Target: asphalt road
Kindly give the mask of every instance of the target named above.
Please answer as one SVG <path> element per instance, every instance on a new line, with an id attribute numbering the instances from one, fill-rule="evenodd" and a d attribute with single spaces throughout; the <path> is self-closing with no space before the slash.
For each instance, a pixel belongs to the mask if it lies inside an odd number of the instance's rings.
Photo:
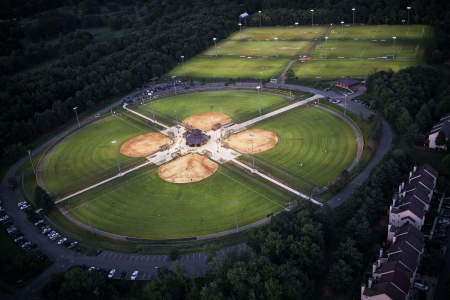
<path id="1" fill-rule="evenodd" d="M 26 239 L 36 244 L 41 251 L 54 259 L 53 265 L 35 278 L 23 288 L 17 289 L 13 295 L 1 295 L 3 299 L 30 299 L 48 280 L 52 273 L 63 271 L 72 266 L 79 265 L 93 266 L 106 269 L 114 268 L 118 270 L 116 274 L 120 274 L 123 271 L 127 272 L 127 278 L 133 270 L 140 270 L 139 279 L 146 280 L 155 275 L 159 267 L 173 268 L 173 264 L 166 255 L 144 255 L 117 253 L 106 251 L 97 256 L 87 256 L 57 245 L 55 241 L 51 241 L 43 235 L 26 219 L 25 215 L 17 206 L 17 202 L 23 200 L 19 192 L 10 190 L 7 183 L 7 179 L 15 174 L 17 169 L 29 158 L 25 157 L 9 168 L 1 183 L 0 190 L 0 196 L 3 200 L 3 205 L 8 214 L 14 221 L 15 226 L 23 233 Z M 380 161 L 389 148 L 392 138 L 392 132 L 388 124 L 384 122 L 382 135 L 380 144 L 374 157 L 362 173 L 355 178 L 348 186 L 330 201 L 330 206 L 335 207 L 345 201 L 352 191 L 366 179 L 375 165 Z M 202 275 L 208 268 L 206 263 L 207 254 L 203 252 L 182 255 L 179 261 L 185 268 L 188 274 Z M 76 129 L 75 125 L 33 150 L 33 154 L 38 153 L 61 137 Z M 334 92 L 326 92 L 302 86 L 282 85 L 280 86 L 317 94 L 337 96 Z M 219 255 L 235 250 L 240 251 L 246 247 L 243 243 L 219 251 Z M 370 114 L 369 110 L 363 106 L 349 106 L 348 109 L 354 111 L 361 110 L 365 113 Z M 122 102 L 118 101 L 97 112 L 103 114 Z M 79 122 L 83 125 L 95 117 L 94 115 Z M 246 83 L 238 83 L 237 86 L 246 86 Z"/>

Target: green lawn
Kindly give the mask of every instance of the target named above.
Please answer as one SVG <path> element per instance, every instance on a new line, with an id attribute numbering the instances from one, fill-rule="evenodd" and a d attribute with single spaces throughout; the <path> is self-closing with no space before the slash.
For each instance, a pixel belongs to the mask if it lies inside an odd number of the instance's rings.
<path id="1" fill-rule="evenodd" d="M 306 187 L 301 185 L 297 186 L 297 181 L 290 180 L 292 175 L 314 186 L 324 186 L 334 181 L 352 162 L 356 155 L 357 145 L 355 133 L 345 122 L 328 112 L 318 108 L 299 107 L 275 117 L 256 124 L 252 127 L 270 130 L 277 133 L 279 139 L 277 146 L 268 151 L 255 154 L 256 159 L 263 163 L 257 163 L 258 167 L 265 169 L 270 173 L 274 170 L 278 170 L 276 175 L 301 189 Z M 285 177 L 282 172 L 286 172 Z"/>
<path id="2" fill-rule="evenodd" d="M 284 201 L 289 200 L 285 193 L 279 191 L 231 166 L 220 166 L 218 171 L 210 177 L 200 182 L 187 184 L 174 184 L 163 181 L 157 174 L 157 167 L 145 168 L 127 175 L 113 182 L 104 185 L 83 194 L 73 199 L 68 205 L 68 209 L 73 216 L 83 222 L 105 231 L 132 237 L 157 239 L 190 237 L 233 229 L 236 225 L 236 221 L 241 226 L 257 221 L 265 217 L 268 213 L 280 211 L 284 208 Z"/>
<path id="3" fill-rule="evenodd" d="M 68 137 L 54 148 L 50 152 L 43 164 L 43 171 L 42 175 L 45 186 L 50 192 L 55 193 L 59 196 L 79 189 L 94 183 L 100 179 L 108 177 L 117 173 L 117 158 L 122 165 L 122 169 L 136 163 L 143 159 L 130 158 L 119 154 L 120 145 L 127 140 L 133 137 L 147 132 L 152 131 L 149 127 L 120 115 L 120 116 L 106 118 L 88 126 Z M 112 144 L 113 139 L 117 141 L 117 144 Z"/>
<path id="4" fill-rule="evenodd" d="M 277 41 L 273 40 L 269 41 L 245 41 L 227 40 L 217 45 L 217 55 L 222 56 L 230 55 L 237 56 L 269 56 L 290 57 L 304 53 L 312 46 L 313 42 L 311 41 L 283 41 L 279 40 Z M 216 56 L 216 49 L 212 47 L 203 53 L 203 55 Z"/>
<path id="5" fill-rule="evenodd" d="M 279 77 L 285 67 L 289 63 L 289 59 L 285 58 L 252 58 L 220 57 L 198 57 L 188 61 L 183 66 L 180 64 L 169 73 L 170 76 L 177 76 L 195 78 L 224 79 L 222 78 L 245 79 L 252 78 L 261 79 L 269 79 L 273 77 Z"/>
<path id="6" fill-rule="evenodd" d="M 319 37 L 323 33 L 327 31 L 327 26 L 300 26 L 296 27 L 293 26 L 289 27 L 251 27 L 241 30 L 243 32 L 237 31 L 228 38 L 231 40 L 273 40 L 274 37 L 278 37 L 280 41 L 281 40 L 312 40 Z"/>
<path id="7" fill-rule="evenodd" d="M 324 59 L 322 60 L 311 60 L 304 63 L 294 63 L 291 68 L 298 80 L 327 80 L 344 78 L 348 76 L 362 79 L 366 79 L 369 74 L 379 71 L 392 69 L 394 72 L 412 66 L 422 64 L 415 61 L 410 61 L 378 59 L 374 60 L 366 59 L 351 60 L 345 59 Z"/>
<path id="8" fill-rule="evenodd" d="M 371 40 L 376 39 L 392 40 L 392 36 L 396 36 L 400 40 L 420 40 L 428 38 L 432 35 L 432 31 L 431 27 L 423 25 L 372 25 L 368 26 L 364 25 L 360 26 L 344 26 L 343 31 L 341 25 L 337 25 L 329 32 L 329 39 L 367 39 Z"/>
<path id="9" fill-rule="evenodd" d="M 229 91 L 217 91 L 188 94 L 181 95 L 162 100 L 153 104 L 148 104 L 140 107 L 136 110 L 148 116 L 152 116 L 152 105 L 154 110 L 156 118 L 168 123 L 173 122 L 176 118 L 180 121 L 194 114 L 209 112 L 221 112 L 230 116 L 234 122 L 242 122 L 258 115 L 258 101 L 260 101 L 263 114 L 290 102 L 284 97 L 271 94 L 261 94 L 259 100 L 257 92 L 247 91 L 241 91 L 231 90 Z"/>

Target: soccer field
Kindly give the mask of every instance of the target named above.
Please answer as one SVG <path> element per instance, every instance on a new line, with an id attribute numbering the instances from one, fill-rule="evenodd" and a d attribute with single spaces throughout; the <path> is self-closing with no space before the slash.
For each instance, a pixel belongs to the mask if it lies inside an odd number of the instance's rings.
<path id="1" fill-rule="evenodd" d="M 120 145 L 125 141 L 135 136 L 152 131 L 149 127 L 120 115 L 119 116 L 109 117 L 94 123 L 69 136 L 51 150 L 43 164 L 42 171 L 42 177 L 46 188 L 49 192 L 54 193 L 59 196 L 82 188 L 97 182 L 99 178 L 108 177 L 117 174 L 117 161 L 118 159 L 123 168 L 132 164 L 143 161 L 143 159 L 130 158 L 119 154 Z M 117 144 L 112 144 L 113 139 L 117 141 Z"/>
<path id="2" fill-rule="evenodd" d="M 357 146 L 356 136 L 351 127 L 342 120 L 328 112 L 319 108 L 299 107 L 281 115 L 256 124 L 251 128 L 260 128 L 275 132 L 278 136 L 278 144 L 270 150 L 255 155 L 256 159 L 263 163 L 256 166 L 265 169 L 268 173 L 272 173 L 272 167 L 289 173 L 281 179 L 297 184 L 296 180 L 290 180 L 292 175 L 309 184 L 320 187 L 332 183 L 350 165 L 356 156 Z M 298 188 L 304 188 L 301 184 Z"/>
<path id="3" fill-rule="evenodd" d="M 282 96 L 278 95 L 261 93 L 260 100 L 256 91 L 242 91 L 231 90 L 227 91 L 216 91 L 187 94 L 171 97 L 154 103 L 141 106 L 136 110 L 139 112 L 150 117 L 152 117 L 152 107 L 156 118 L 171 124 L 177 117 L 179 122 L 194 114 L 209 112 L 221 112 L 231 117 L 235 123 L 245 121 L 253 117 L 257 116 L 259 101 L 261 103 L 262 113 L 266 113 L 281 106 L 289 103 L 289 100 Z"/>
<path id="4" fill-rule="evenodd" d="M 132 237 L 156 239 L 184 238 L 230 230 L 262 219 L 269 213 L 281 211 L 289 199 L 287 195 L 248 175 L 234 167 L 225 165 L 220 167 L 214 175 L 200 182 L 187 184 L 176 184 L 165 182 L 158 176 L 156 167 L 146 168 L 127 175 L 116 181 L 104 185 L 70 200 L 68 207 L 69 213 L 82 222 L 104 231 Z"/>
<path id="5" fill-rule="evenodd" d="M 250 27 L 245 29 L 241 31 L 237 31 L 228 38 L 231 40 L 273 40 L 274 37 L 278 37 L 280 41 L 281 40 L 313 40 L 317 38 L 327 30 L 328 26 L 303 26 L 293 27 L 295 26 L 285 27 L 278 26 L 276 27 Z"/>

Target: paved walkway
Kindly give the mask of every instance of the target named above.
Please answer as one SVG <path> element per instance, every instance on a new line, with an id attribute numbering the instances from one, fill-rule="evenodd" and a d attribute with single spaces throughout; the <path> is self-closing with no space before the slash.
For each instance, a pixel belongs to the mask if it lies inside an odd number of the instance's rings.
<path id="1" fill-rule="evenodd" d="M 126 103 L 121 107 L 126 110 L 142 118 L 152 122 L 153 123 L 165 129 L 167 129 L 170 127 L 154 119 L 148 117 L 133 110 L 127 108 L 128 103 L 127 105 Z"/>
<path id="2" fill-rule="evenodd" d="M 290 192 L 306 200 L 310 201 L 315 204 L 321 206 L 323 206 L 323 204 L 307 195 L 304 194 L 276 180 L 262 173 L 257 170 L 250 167 L 243 163 L 242 163 L 235 159 L 233 159 L 232 162 L 256 175 L 261 177 L 270 182 L 280 187 L 285 190 Z"/>

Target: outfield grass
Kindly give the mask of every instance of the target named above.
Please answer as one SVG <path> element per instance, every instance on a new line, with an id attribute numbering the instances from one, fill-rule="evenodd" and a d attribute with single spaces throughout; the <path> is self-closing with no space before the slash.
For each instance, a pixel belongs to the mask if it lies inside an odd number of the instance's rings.
<path id="1" fill-rule="evenodd" d="M 80 195 L 68 203 L 69 212 L 76 218 L 83 222 L 101 230 L 132 237 L 158 239 L 190 237 L 219 232 L 235 228 L 237 222 L 241 226 L 257 221 L 263 218 L 269 213 L 282 210 L 287 197 L 285 193 L 279 191 L 231 166 L 220 166 L 218 171 L 212 176 L 200 182 L 187 184 L 176 184 L 165 182 L 158 176 L 156 167 L 147 168 L 128 174 L 117 180 Z"/>
<path id="2" fill-rule="evenodd" d="M 269 56 L 290 57 L 306 52 L 314 43 L 311 41 L 277 41 L 273 40 L 269 41 L 245 41 L 227 40 L 217 45 L 217 55 L 222 56 L 232 55 L 235 56 Z M 216 49 L 212 47 L 203 53 L 203 55 L 216 56 Z"/>
<path id="3" fill-rule="evenodd" d="M 164 99 L 153 104 L 149 104 L 139 107 L 137 111 L 150 117 L 152 116 L 152 106 L 155 113 L 156 118 L 169 123 L 177 118 L 180 121 L 194 114 L 209 112 L 221 112 L 231 117 L 234 122 L 242 122 L 258 115 L 258 102 L 261 102 L 262 113 L 266 113 L 276 108 L 289 103 L 289 100 L 281 96 L 270 94 L 261 94 L 259 100 L 257 92 L 247 91 L 241 91 L 231 90 L 229 91 L 216 91 L 186 94 Z"/>
<path id="4" fill-rule="evenodd" d="M 177 76 L 195 78 L 200 78 L 221 79 L 225 78 L 242 79 L 254 78 L 267 80 L 273 77 L 279 77 L 285 67 L 289 63 L 289 59 L 283 58 L 252 58 L 220 57 L 198 57 L 188 61 L 183 65 L 179 65 L 168 74 L 171 76 Z"/>
<path id="5" fill-rule="evenodd" d="M 432 36 L 432 31 L 431 27 L 423 25 L 372 25 L 350 26 L 344 26 L 344 29 L 337 25 L 332 29 L 328 35 L 329 39 L 367 39 L 371 40 L 374 39 L 381 40 L 379 39 L 391 40 L 394 35 L 400 40 L 422 40 Z"/>
<path id="6" fill-rule="evenodd" d="M 92 124 L 68 137 L 52 149 L 43 164 L 42 176 L 45 186 L 50 192 L 55 193 L 59 196 L 79 189 L 94 183 L 104 176 L 108 177 L 116 173 L 117 163 L 118 159 L 123 168 L 142 160 L 143 159 L 129 158 L 118 153 L 121 144 L 132 137 L 151 131 L 151 128 L 127 118 L 121 115 L 115 117 L 109 117 Z M 112 144 L 113 139 L 117 141 L 117 144 Z"/>
<path id="7" fill-rule="evenodd" d="M 263 164 L 257 165 L 271 173 L 272 166 L 315 186 L 325 186 L 334 181 L 352 162 L 356 156 L 357 146 L 355 133 L 345 122 L 328 112 L 318 108 L 299 107 L 275 117 L 256 124 L 252 127 L 270 130 L 278 134 L 278 145 L 267 151 L 254 155 Z M 283 176 L 282 179 L 290 183 L 296 184 L 296 181 L 290 180 L 290 176 Z M 301 189 L 305 186 L 296 186 Z"/>
<path id="8" fill-rule="evenodd" d="M 278 37 L 280 41 L 281 40 L 312 40 L 319 37 L 327 30 L 327 26 L 300 26 L 296 27 L 290 26 L 292 27 L 253 27 L 247 28 L 241 31 L 237 31 L 228 38 L 231 40 L 273 40 L 274 37 Z"/>
<path id="9" fill-rule="evenodd" d="M 364 79 L 366 79 L 369 74 L 379 71 L 392 69 L 395 72 L 408 67 L 421 64 L 415 61 L 388 60 L 380 59 L 375 60 L 363 59 L 354 60 L 338 59 L 325 59 L 321 60 L 311 60 L 304 63 L 294 63 L 291 68 L 298 80 L 328 80 L 349 77 Z"/>

